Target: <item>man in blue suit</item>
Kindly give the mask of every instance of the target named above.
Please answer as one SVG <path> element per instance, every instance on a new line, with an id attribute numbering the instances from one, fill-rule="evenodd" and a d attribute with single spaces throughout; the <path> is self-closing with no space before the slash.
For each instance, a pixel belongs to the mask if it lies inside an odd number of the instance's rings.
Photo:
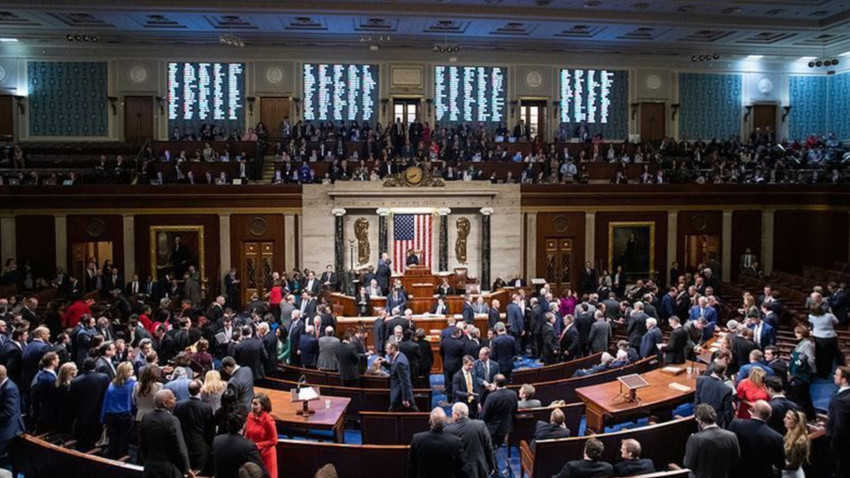
<path id="1" fill-rule="evenodd" d="M 24 426 L 21 414 L 21 397 L 20 392 L 16 384 L 8 378 L 6 368 L 0 364 L 0 468 L 8 466 L 8 450 L 9 444 L 13 438 L 24 432 Z"/>
<path id="2" fill-rule="evenodd" d="M 726 371 L 726 364 L 718 360 L 714 360 L 714 372 L 710 375 L 699 376 L 696 382 L 695 401 L 694 405 L 707 404 L 711 406 L 715 411 L 717 415 L 717 425 L 723 428 L 727 428 L 731 423 L 734 417 L 732 403 L 733 399 L 732 394 L 732 388 L 726 385 L 722 378 Z"/>
<path id="3" fill-rule="evenodd" d="M 651 317 L 646 320 L 647 331 L 641 339 L 640 354 L 641 358 L 646 358 L 650 356 L 658 356 L 659 352 L 658 344 L 663 343 L 663 335 L 661 329 L 657 325 L 657 320 Z"/>
<path id="4" fill-rule="evenodd" d="M 478 360 L 475 361 L 474 367 L 474 371 L 477 377 L 479 377 L 488 384 L 493 383 L 495 375 L 500 374 L 500 367 L 498 363 L 491 359 L 491 350 L 487 347 L 482 347 L 479 352 Z"/>
<path id="5" fill-rule="evenodd" d="M 391 292 L 387 295 L 387 309 L 391 311 L 395 310 L 397 307 L 401 312 L 407 308 L 407 296 L 405 291 L 401 286 L 400 282 L 397 282 L 394 286 Z"/>
<path id="6" fill-rule="evenodd" d="M 419 411 L 413 398 L 413 390 L 410 372 L 410 367 L 407 357 L 399 352 L 399 348 L 397 343 L 387 343 L 385 349 L 387 358 L 380 357 L 376 359 L 381 366 L 389 369 L 391 386 L 389 411 L 399 411 L 405 409 L 409 411 Z"/>
<path id="7" fill-rule="evenodd" d="M 27 407 L 30 388 L 30 385 L 39 371 L 42 357 L 50 350 L 49 338 L 50 334 L 49 329 L 45 327 L 38 327 L 33 332 L 33 340 L 24 348 L 22 356 L 22 381 L 20 385 L 24 406 Z"/>
<path id="8" fill-rule="evenodd" d="M 663 296 L 661 301 L 661 305 L 658 311 L 659 317 L 663 323 L 672 316 L 676 316 L 676 298 L 678 294 L 678 290 L 674 287 L 670 287 L 668 293 Z"/>
<path id="9" fill-rule="evenodd" d="M 835 315 L 841 325 L 846 324 L 848 319 L 848 303 L 846 294 L 844 288 L 844 284 L 838 284 L 835 282 L 830 282 L 827 287 L 830 294 L 828 302 L 834 316 Z"/>
<path id="10" fill-rule="evenodd" d="M 753 316 L 748 318 L 749 325 L 748 326 L 753 332 L 753 340 L 757 347 L 761 350 L 770 345 L 775 345 L 776 340 L 775 329 L 769 324 L 763 321 L 760 316 L 753 314 Z"/>
<path id="11" fill-rule="evenodd" d="M 523 312 L 518 304 L 519 298 L 518 294 L 514 294 L 510 303 L 507 304 L 506 309 L 506 315 L 510 333 L 511 336 L 518 340 L 524 335 L 524 316 Z"/>
<path id="12" fill-rule="evenodd" d="M 698 300 L 698 304 L 692 307 L 689 314 L 689 320 L 696 320 L 703 316 L 710 327 L 716 325 L 718 319 L 716 310 L 708 304 L 708 298 L 702 295 Z"/>
<path id="13" fill-rule="evenodd" d="M 495 327 L 497 335 L 491 342 L 492 359 L 497 362 L 500 371 L 509 381 L 513 368 L 513 358 L 518 352 L 518 341 L 512 336 L 507 334 L 504 324 L 500 322 Z"/>

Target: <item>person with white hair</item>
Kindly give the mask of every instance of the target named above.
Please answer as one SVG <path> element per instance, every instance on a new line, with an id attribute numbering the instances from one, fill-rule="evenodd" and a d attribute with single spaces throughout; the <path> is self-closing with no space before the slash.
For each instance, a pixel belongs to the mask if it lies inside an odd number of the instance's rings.
<path id="1" fill-rule="evenodd" d="M 614 368 L 622 366 L 628 363 L 628 352 L 620 349 L 617 353 L 616 357 L 607 352 L 603 352 L 601 358 L 600 363 L 590 368 L 577 370 L 573 375 L 573 377 L 580 377 L 599 373 Z"/>
<path id="2" fill-rule="evenodd" d="M 469 409 L 466 403 L 458 402 L 452 406 L 452 423 L 446 426 L 445 431 L 460 438 L 463 444 L 463 459 L 465 464 L 467 478 L 485 478 L 492 475 L 496 467 L 496 461 L 491 437 L 486 425 L 483 421 L 469 418 Z"/>
<path id="3" fill-rule="evenodd" d="M 437 406 L 431 411 L 429 420 L 430 430 L 418 433 L 413 436 L 410 447 L 408 476 L 412 478 L 459 478 L 466 477 L 462 439 L 445 431 L 448 419 L 444 410 Z"/>
<path id="4" fill-rule="evenodd" d="M 642 338 L 641 342 L 640 353 L 641 358 L 646 358 L 650 356 L 658 356 L 660 350 L 658 346 L 663 343 L 663 335 L 661 329 L 657 325 L 657 319 L 650 317 L 646 319 L 647 331 Z"/>
<path id="5" fill-rule="evenodd" d="M 334 371 L 338 370 L 337 348 L 341 341 L 335 336 L 333 327 L 327 326 L 324 331 L 324 335 L 318 339 L 319 351 L 317 366 L 320 370 Z"/>

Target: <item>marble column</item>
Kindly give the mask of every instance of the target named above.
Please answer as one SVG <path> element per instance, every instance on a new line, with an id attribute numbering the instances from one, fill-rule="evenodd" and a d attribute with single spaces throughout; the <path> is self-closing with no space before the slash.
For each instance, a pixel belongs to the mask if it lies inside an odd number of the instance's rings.
<path id="1" fill-rule="evenodd" d="M 678 211 L 668 211 L 667 228 L 667 262 L 659 273 L 659 277 L 664 278 L 663 283 L 668 285 L 676 285 L 674 284 L 669 284 L 669 267 L 673 261 L 677 261 L 678 247 L 677 234 L 678 236 Z"/>
<path id="2" fill-rule="evenodd" d="M 16 258 L 16 227 L 14 214 L 2 214 L 0 217 L 0 236 L 3 238 L 0 241 L 2 248 L 0 251 L 0 257 L 4 263 L 8 258 Z"/>
<path id="3" fill-rule="evenodd" d="M 378 208 L 376 212 L 379 216 L 379 225 L 378 255 L 379 260 L 384 252 L 388 252 L 388 218 L 390 214 L 390 210 L 387 208 Z"/>
<path id="4" fill-rule="evenodd" d="M 290 271 L 296 266 L 296 242 L 297 240 L 295 232 L 295 214 L 284 214 L 284 264 L 282 269 L 286 271 Z"/>
<path id="5" fill-rule="evenodd" d="M 340 276 L 338 276 L 345 278 L 349 275 L 343 271 L 346 271 L 344 260 L 345 254 L 344 227 L 344 217 L 346 213 L 346 210 L 342 208 L 336 208 L 331 211 L 335 217 L 334 232 L 335 239 L 334 268 Z"/>
<path id="6" fill-rule="evenodd" d="M 728 283 L 731 279 L 732 263 L 732 221 L 733 211 L 729 210 L 724 210 L 722 220 L 722 253 L 721 251 L 722 257 L 721 263 L 722 267 L 721 274 L 721 280 Z"/>
<path id="7" fill-rule="evenodd" d="M 774 245 L 773 237 L 774 231 L 775 209 L 767 209 L 762 211 L 761 234 L 761 253 L 759 259 L 765 275 L 770 275 L 773 267 Z"/>
<path id="8" fill-rule="evenodd" d="M 481 290 L 489 290 L 491 283 L 490 277 L 491 269 L 491 219 L 494 209 L 489 207 L 485 207 L 480 210 L 482 217 L 482 232 L 481 255 Z"/>
<path id="9" fill-rule="evenodd" d="M 137 272 L 138 270 L 135 260 L 135 235 L 134 218 L 132 214 L 122 214 L 123 249 L 123 269 L 125 273 L 125 277 L 132 276 L 132 273 Z M 155 271 L 151 271 L 151 274 L 156 277 Z"/>
<path id="10" fill-rule="evenodd" d="M 521 271 L 519 275 L 528 279 L 536 277 L 537 273 L 537 212 L 528 212 L 526 220 L 526 230 L 524 236 L 524 242 L 523 247 L 525 248 L 526 258 L 525 270 Z"/>
<path id="11" fill-rule="evenodd" d="M 595 212 L 586 212 L 585 217 L 585 262 L 590 261 L 594 268 L 596 267 L 595 248 L 595 235 L 596 229 Z M 581 267 L 584 267 L 583 263 Z"/>
<path id="12" fill-rule="evenodd" d="M 230 214 L 219 214 L 219 240 L 220 270 L 218 276 L 214 281 L 210 281 L 209 276 L 207 279 L 209 284 L 216 284 L 219 291 L 226 291 L 224 283 L 224 276 L 228 274 L 232 266 L 231 251 L 232 247 L 231 240 L 231 219 Z"/>
<path id="13" fill-rule="evenodd" d="M 437 211 L 439 215 L 439 237 L 438 246 L 439 254 L 438 271 L 443 272 L 448 271 L 448 220 L 447 216 L 451 213 L 451 209 L 447 208 L 438 208 Z"/>
<path id="14" fill-rule="evenodd" d="M 67 262 L 68 249 L 67 234 L 67 215 L 63 214 L 58 214 L 54 216 L 56 267 L 60 267 L 67 272 L 68 271 Z"/>

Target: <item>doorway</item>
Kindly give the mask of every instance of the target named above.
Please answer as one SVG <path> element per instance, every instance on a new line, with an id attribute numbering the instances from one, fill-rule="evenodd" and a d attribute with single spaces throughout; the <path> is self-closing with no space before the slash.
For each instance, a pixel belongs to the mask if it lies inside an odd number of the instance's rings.
<path id="1" fill-rule="evenodd" d="M 545 139 L 546 130 L 547 106 L 545 100 L 521 100 L 520 114 L 520 118 L 528 126 L 532 141 L 538 136 L 542 139 Z"/>
<path id="2" fill-rule="evenodd" d="M 666 135 L 666 107 L 664 103 L 641 103 L 640 108 L 640 129 L 641 141 L 659 145 Z"/>
<path id="3" fill-rule="evenodd" d="M 573 270 L 573 239 L 564 237 L 549 237 L 544 239 L 545 268 L 544 275 L 546 282 L 552 285 L 554 290 L 558 293 L 566 288 L 574 288 L 573 277 L 575 277 Z"/>
<path id="4" fill-rule="evenodd" d="M 251 297 L 255 292 L 261 300 L 272 287 L 272 274 L 275 269 L 274 256 L 274 242 L 243 242 L 241 246 L 240 268 L 239 273 L 243 279 L 242 296 L 242 303 L 246 304 L 251 301 Z"/>
<path id="5" fill-rule="evenodd" d="M 757 104 L 753 106 L 753 132 L 757 128 L 764 132 L 770 131 L 775 136 L 776 128 L 777 104 Z"/>
<path id="6" fill-rule="evenodd" d="M 154 121 L 153 114 L 154 110 L 153 97 L 149 96 L 124 96 L 124 135 L 125 141 L 143 142 L 147 139 L 154 139 Z"/>
<path id="7" fill-rule="evenodd" d="M 91 259 L 97 264 L 99 270 L 107 260 L 114 264 L 113 251 L 113 243 L 110 241 L 101 241 L 99 242 L 91 242 L 73 243 L 71 246 L 71 255 L 70 269 L 69 273 L 77 277 L 83 285 L 84 290 L 91 290 L 95 287 L 91 284 L 86 271 L 87 265 Z"/>
<path id="8" fill-rule="evenodd" d="M 406 131 L 408 126 L 419 118 L 420 110 L 420 98 L 393 98 L 393 113 L 392 122 L 394 123 L 396 118 L 400 118 L 405 127 Z"/>
<path id="9" fill-rule="evenodd" d="M 720 248 L 721 240 L 719 235 L 685 235 L 684 254 L 684 266 L 686 271 L 695 271 L 700 264 L 705 265 L 714 262 L 720 262 L 721 258 L 720 253 Z"/>
<path id="10" fill-rule="evenodd" d="M 260 121 L 264 123 L 269 134 L 269 142 L 274 143 L 282 140 L 282 130 L 281 126 L 285 118 L 290 116 L 290 97 L 261 97 L 260 102 Z M 290 124 L 294 123 L 290 118 Z"/>

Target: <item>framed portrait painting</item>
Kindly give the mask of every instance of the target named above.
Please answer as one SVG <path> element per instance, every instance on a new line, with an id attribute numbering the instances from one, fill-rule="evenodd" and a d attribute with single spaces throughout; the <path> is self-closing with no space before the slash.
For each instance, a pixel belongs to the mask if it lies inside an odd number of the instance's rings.
<path id="1" fill-rule="evenodd" d="M 182 281 L 184 273 L 188 271 L 189 266 L 195 266 L 201 278 L 205 277 L 204 264 L 204 226 L 150 226 L 150 253 L 151 275 L 160 280 L 170 273 L 172 278 Z"/>
<path id="2" fill-rule="evenodd" d="M 622 267 L 628 281 L 633 281 L 639 279 L 645 279 L 654 275 L 655 253 L 655 222 L 609 222 L 608 263 L 609 271 L 613 274 L 618 266 Z"/>

